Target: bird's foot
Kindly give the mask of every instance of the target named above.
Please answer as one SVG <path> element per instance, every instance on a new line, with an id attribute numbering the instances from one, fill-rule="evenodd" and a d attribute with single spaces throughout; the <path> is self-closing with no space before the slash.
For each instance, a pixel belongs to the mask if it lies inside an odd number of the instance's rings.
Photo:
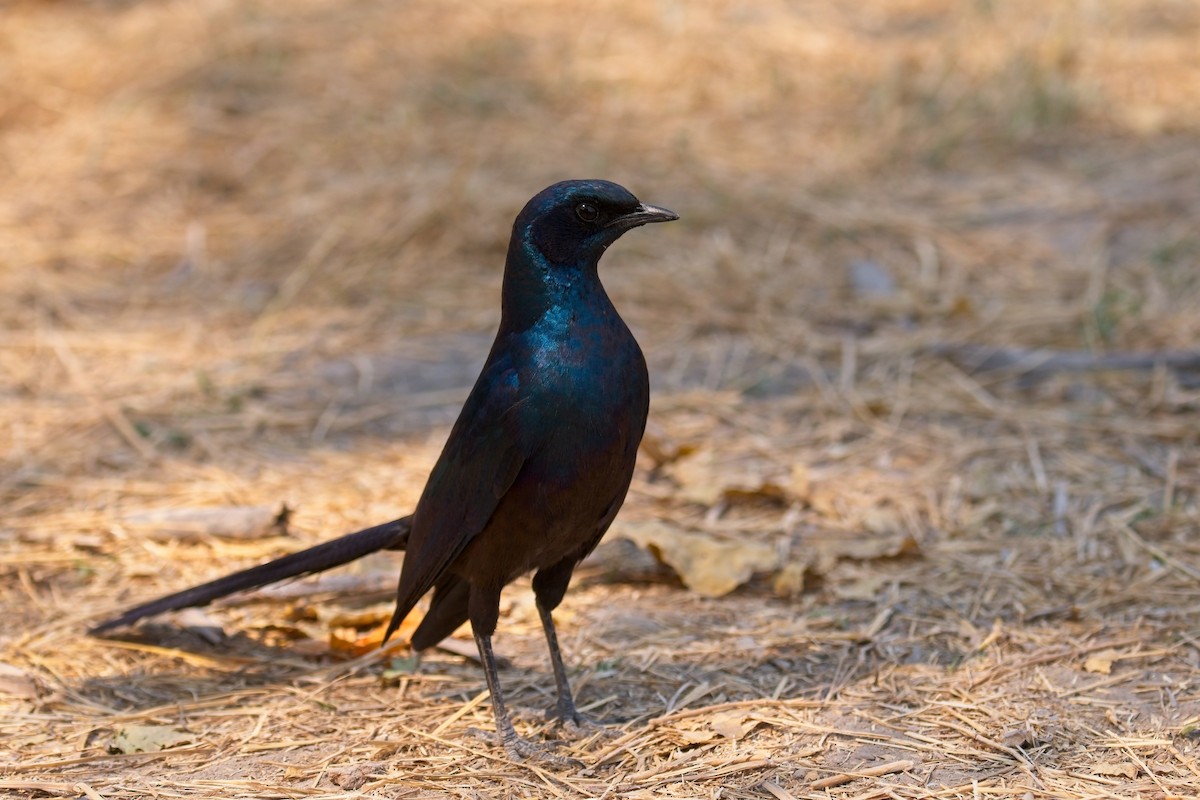
<path id="1" fill-rule="evenodd" d="M 511 760 L 519 763 L 527 762 L 565 769 L 578 769 L 584 766 L 579 760 L 562 755 L 553 751 L 553 746 L 549 744 L 536 744 L 518 736 L 514 736 L 503 742 L 504 749 Z"/>
<path id="2" fill-rule="evenodd" d="M 560 705 L 546 711 L 546 719 L 554 722 L 556 727 L 570 740 L 579 740 L 595 736 L 601 739 L 609 739 L 619 737 L 619 732 L 595 721 L 581 713 L 574 706 L 564 707 Z"/>
<path id="3" fill-rule="evenodd" d="M 515 734 L 506 737 L 495 733 L 472 729 L 471 733 L 493 745 L 501 745 L 510 759 L 518 763 L 526 763 L 562 769 L 578 769 L 584 766 L 580 761 L 554 752 L 555 745 L 551 743 L 543 744 L 534 743 Z"/>

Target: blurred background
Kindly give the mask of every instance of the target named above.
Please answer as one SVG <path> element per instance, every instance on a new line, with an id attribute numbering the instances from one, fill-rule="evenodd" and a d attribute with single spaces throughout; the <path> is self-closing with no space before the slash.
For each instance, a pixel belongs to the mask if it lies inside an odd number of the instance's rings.
<path id="1" fill-rule="evenodd" d="M 953 659 L 976 649 L 997 619 L 1057 642 L 1065 625 L 1122 625 L 1150 616 L 1172 631 L 1194 610 L 1200 470 L 1200 5 L 1189 0 L 863 0 L 429 2 L 29 0 L 0 5 L 0 571 L 6 658 L 16 663 L 80 624 L 62 612 L 84 601 L 99 614 L 286 549 L 407 513 L 485 354 L 499 316 L 498 286 L 512 217 L 535 191 L 562 178 L 605 177 L 681 214 L 680 223 L 630 234 L 604 258 L 601 277 L 647 353 L 655 391 L 650 429 L 630 501 L 612 532 L 649 547 L 697 597 L 739 591 L 793 610 L 866 624 L 891 607 L 892 661 Z M 285 503 L 294 508 L 293 538 L 248 542 L 146 539 L 129 520 L 151 511 Z M 901 622 L 928 612 L 966 621 L 931 646 Z M 142 670 L 150 657 L 131 655 L 111 669 Z M 61 667 L 64 679 L 88 674 L 83 663 Z"/>

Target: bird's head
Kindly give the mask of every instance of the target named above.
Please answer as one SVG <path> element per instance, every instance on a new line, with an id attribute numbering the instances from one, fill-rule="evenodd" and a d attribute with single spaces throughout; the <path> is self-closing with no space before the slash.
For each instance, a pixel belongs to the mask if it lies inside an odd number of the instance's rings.
<path id="1" fill-rule="evenodd" d="M 530 255 L 536 254 L 552 265 L 594 265 L 607 247 L 627 231 L 645 224 L 677 220 L 678 215 L 668 210 L 644 204 L 625 188 L 612 182 L 600 180 L 572 180 L 554 184 L 531 198 L 514 222 L 513 241 Z"/>

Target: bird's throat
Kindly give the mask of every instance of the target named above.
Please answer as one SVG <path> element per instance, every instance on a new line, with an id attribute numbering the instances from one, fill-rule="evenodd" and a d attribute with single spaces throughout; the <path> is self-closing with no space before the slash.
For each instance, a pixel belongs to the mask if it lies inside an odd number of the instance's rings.
<path id="1" fill-rule="evenodd" d="M 554 264 L 529 243 L 511 249 L 504 273 L 501 302 L 501 332 L 519 332 L 528 329 L 550 315 L 570 308 L 573 313 L 592 308 L 599 310 L 611 308 L 611 304 L 599 280 L 596 260 L 580 264 Z"/>

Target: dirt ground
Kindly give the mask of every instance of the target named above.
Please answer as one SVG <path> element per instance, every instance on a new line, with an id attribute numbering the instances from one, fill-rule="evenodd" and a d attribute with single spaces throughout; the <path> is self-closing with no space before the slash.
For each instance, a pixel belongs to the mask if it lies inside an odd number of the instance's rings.
<path id="1" fill-rule="evenodd" d="M 0 797 L 261 798 L 1194 798 L 1200 791 L 1200 8 L 1190 0 L 952 2 L 945 0 L 564 3 L 534 0 L 500 2 L 28 0 L 2 5 L 0 51 Z M 482 734 L 493 729 L 482 673 L 470 655 L 371 648 L 402 557 L 396 554 L 100 639 L 86 628 L 129 605 L 410 511 L 491 339 L 508 226 L 524 200 L 551 180 L 605 176 L 682 215 L 680 222 L 630 234 L 604 258 L 602 277 L 648 354 L 654 390 L 650 426 L 626 509 L 557 614 L 580 704 L 614 733 L 561 744 L 583 767 L 561 771 L 513 763 Z M 527 581 L 507 591 L 496 645 L 520 732 L 539 742 L 559 737 L 540 717 L 554 689 Z M 264 523 L 284 504 L 291 510 L 286 535 Z"/>

